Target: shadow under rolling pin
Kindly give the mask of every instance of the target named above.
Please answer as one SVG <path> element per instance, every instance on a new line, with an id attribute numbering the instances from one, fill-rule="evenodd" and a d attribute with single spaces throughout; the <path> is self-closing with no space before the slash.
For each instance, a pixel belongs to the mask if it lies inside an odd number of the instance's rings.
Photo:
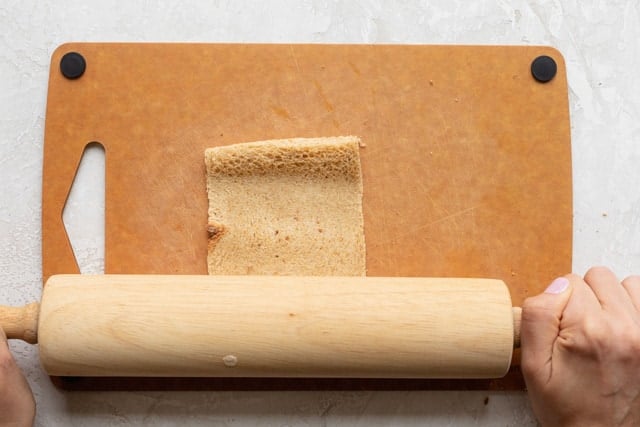
<path id="1" fill-rule="evenodd" d="M 504 376 L 509 368 L 514 347 L 519 346 L 520 308 L 512 307 L 508 287 L 501 280 L 457 278 L 236 276 L 82 275 L 56 275 L 47 280 L 40 304 L 34 303 L 21 308 L 0 307 L 0 325 L 10 338 L 39 344 L 40 359 L 45 371 L 55 376 L 260 377 L 408 378 L 496 378 Z"/>

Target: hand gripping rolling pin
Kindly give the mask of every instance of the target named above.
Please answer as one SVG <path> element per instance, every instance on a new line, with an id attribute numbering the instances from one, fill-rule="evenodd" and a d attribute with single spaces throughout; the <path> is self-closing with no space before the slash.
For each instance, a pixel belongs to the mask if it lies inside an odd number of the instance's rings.
<path id="1" fill-rule="evenodd" d="M 520 309 L 512 307 L 508 289 L 502 280 L 485 279 L 349 277 L 235 276 L 79 275 L 55 275 L 46 282 L 40 304 L 34 303 L 21 308 L 0 307 L 0 324 L 8 337 L 38 344 L 42 366 L 52 376 L 312 377 L 397 378 L 496 378 L 505 375 L 509 368 L 514 347 L 519 345 Z"/>

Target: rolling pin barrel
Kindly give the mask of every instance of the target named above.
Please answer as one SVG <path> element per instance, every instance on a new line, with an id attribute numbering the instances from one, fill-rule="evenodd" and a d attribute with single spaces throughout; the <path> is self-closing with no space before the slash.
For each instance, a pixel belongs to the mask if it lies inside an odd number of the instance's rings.
<path id="1" fill-rule="evenodd" d="M 14 311 L 10 321 L 0 309 L 0 325 L 7 329 L 9 337 L 35 340 L 35 321 L 42 365 L 49 374 L 63 376 L 178 376 L 201 377 L 222 376 L 430 378 L 486 378 L 503 376 L 509 368 L 517 330 L 518 311 L 512 308 L 508 290 L 503 281 L 484 279 L 341 277 L 195 276 L 106 275 L 102 276 L 60 275 L 51 277 L 45 286 L 38 316 L 33 307 L 28 321 Z M 20 332 L 21 327 L 32 329 L 31 335 Z"/>

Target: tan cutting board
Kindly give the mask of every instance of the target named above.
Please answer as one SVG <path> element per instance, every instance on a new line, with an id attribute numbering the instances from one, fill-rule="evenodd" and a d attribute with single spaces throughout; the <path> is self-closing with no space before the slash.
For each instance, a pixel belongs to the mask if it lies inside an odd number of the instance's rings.
<path id="1" fill-rule="evenodd" d="M 364 210 L 368 276 L 451 276 L 500 278 L 508 283 L 515 306 L 528 295 L 540 292 L 554 276 L 571 271 L 572 233 L 571 153 L 567 85 L 564 59 L 554 48 L 527 46 L 286 45 L 230 44 L 112 44 L 74 43 L 61 46 L 52 56 L 45 133 L 43 187 L 43 276 L 79 272 L 62 221 L 62 211 L 85 146 L 95 140 L 106 150 L 106 228 L 105 268 L 107 273 L 206 274 L 207 208 L 203 154 L 206 147 L 273 138 L 357 135 L 367 144 L 361 151 L 364 186 Z M 516 369 L 504 379 L 489 381 L 328 380 L 102 379 L 91 378 L 59 380 L 60 385 L 72 388 L 254 388 L 523 388 L 520 374 Z M 531 62 L 540 55 L 550 55 L 558 64 L 558 75 L 548 83 L 538 83 L 530 73 Z M 58 68 L 62 54 L 77 51 L 86 59 L 86 72 L 77 80 L 67 80 Z"/>

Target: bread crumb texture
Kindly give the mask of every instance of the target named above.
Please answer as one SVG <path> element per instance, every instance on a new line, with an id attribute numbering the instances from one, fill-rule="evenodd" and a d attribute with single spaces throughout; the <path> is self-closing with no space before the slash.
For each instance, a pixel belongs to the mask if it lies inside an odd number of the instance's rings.
<path id="1" fill-rule="evenodd" d="M 209 208 L 208 213 L 209 221 L 208 272 L 215 275 L 233 274 L 296 275 L 365 275 L 365 248 L 362 206 L 362 178 L 359 154 L 360 138 L 353 136 L 316 138 L 300 138 L 252 142 L 206 149 L 205 154 Z"/>

